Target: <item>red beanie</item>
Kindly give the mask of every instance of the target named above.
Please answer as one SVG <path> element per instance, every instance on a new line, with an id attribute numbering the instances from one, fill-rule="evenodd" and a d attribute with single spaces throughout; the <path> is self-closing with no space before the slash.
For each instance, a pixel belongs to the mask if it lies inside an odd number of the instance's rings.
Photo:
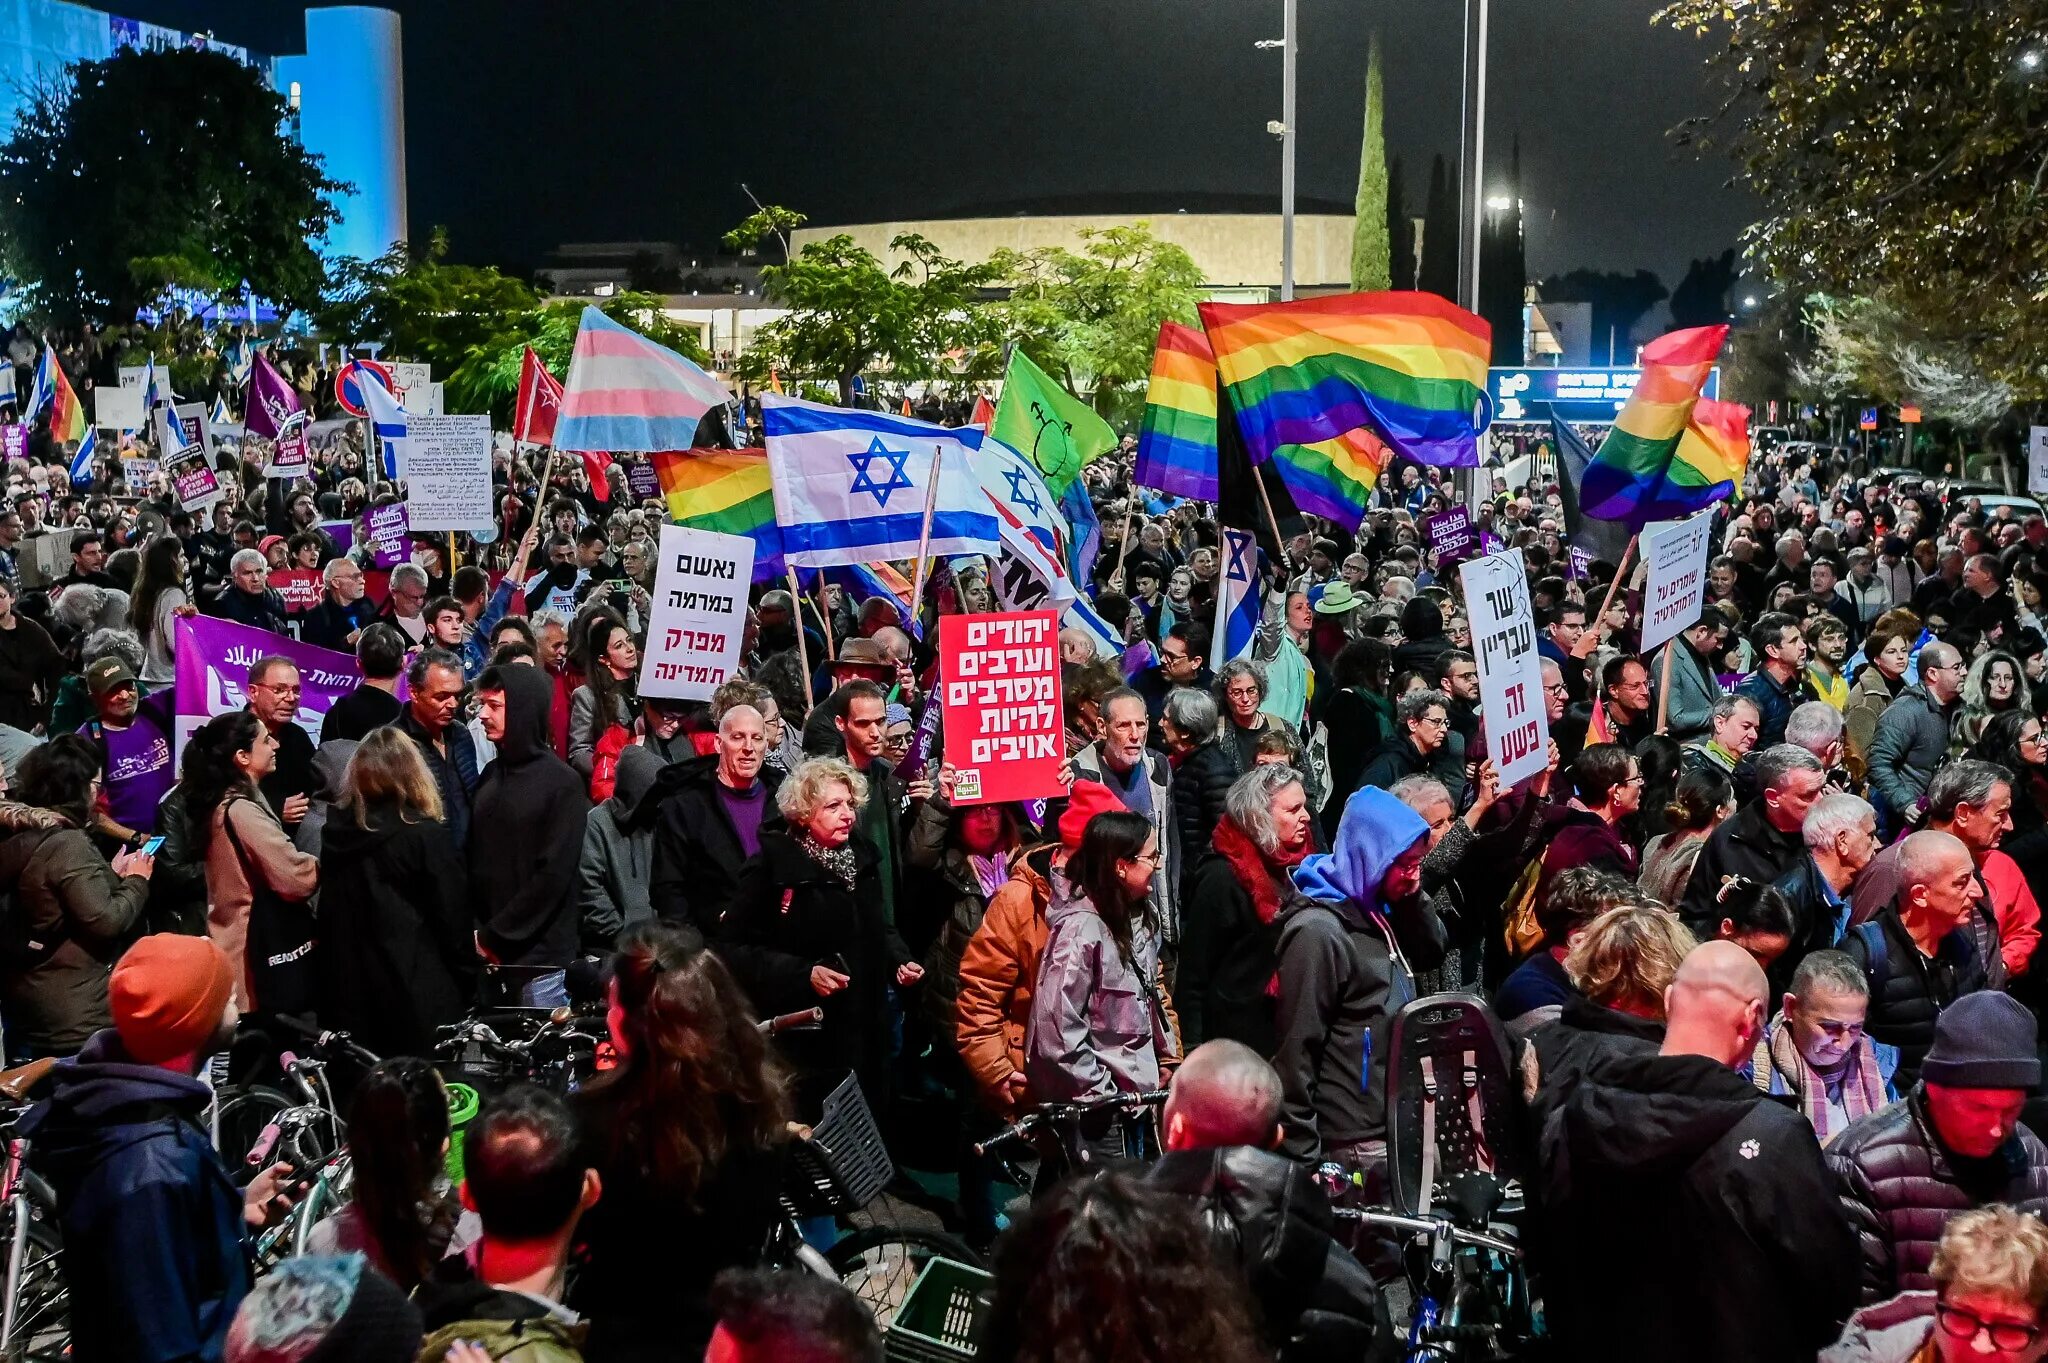
<path id="1" fill-rule="evenodd" d="M 130 1058 L 141 1064 L 158 1064 L 202 1049 L 219 1030 L 232 989 L 232 973 L 227 957 L 209 938 L 167 933 L 142 937 L 119 959 L 109 979 L 109 1003 L 119 1037 Z"/>
<path id="2" fill-rule="evenodd" d="M 1071 788 L 1069 806 L 1057 822 L 1061 843 L 1070 851 L 1078 848 L 1088 823 L 1098 814 L 1125 811 L 1125 806 L 1107 785 L 1091 780 L 1077 779 Z"/>

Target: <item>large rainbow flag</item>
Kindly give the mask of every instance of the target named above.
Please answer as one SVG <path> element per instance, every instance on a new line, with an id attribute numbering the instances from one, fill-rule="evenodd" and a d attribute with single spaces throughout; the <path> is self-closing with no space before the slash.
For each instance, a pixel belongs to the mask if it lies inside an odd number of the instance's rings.
<path id="1" fill-rule="evenodd" d="M 1370 428 L 1362 427 L 1316 444 L 1283 446 L 1275 452 L 1273 463 L 1299 510 L 1336 521 L 1355 533 L 1361 523 L 1368 500 L 1391 455 L 1389 449 Z"/>
<path id="2" fill-rule="evenodd" d="M 1138 485 L 1197 500 L 1215 502 L 1219 495 L 1217 429 L 1217 367 L 1208 339 L 1203 330 L 1167 320 L 1162 322 L 1148 389 L 1133 478 Z"/>
<path id="3" fill-rule="evenodd" d="M 1486 382 L 1492 330 L 1484 320 L 1433 294 L 1397 291 L 1245 305 L 1203 303 L 1199 310 L 1248 450 L 1255 461 L 1278 459 L 1283 467 L 1311 463 L 1284 455 L 1288 446 L 1322 447 L 1345 477 L 1357 482 L 1366 459 L 1353 447 L 1357 462 L 1345 467 L 1328 444 L 1366 428 L 1394 453 L 1431 466 L 1477 466 L 1477 436 L 1491 418 Z"/>
<path id="4" fill-rule="evenodd" d="M 1643 368 L 1634 390 L 1587 469 L 1579 490 L 1581 513 L 1596 519 L 1626 523 L 1636 531 L 1649 521 L 1687 516 L 1739 491 L 1748 458 L 1747 409 L 1701 398 L 1729 330 L 1725 323 L 1667 333 L 1643 348 Z"/>
<path id="5" fill-rule="evenodd" d="M 61 365 L 53 362 L 51 366 L 53 393 L 50 403 L 50 431 L 54 442 L 79 442 L 85 438 L 89 425 L 79 396 L 69 383 Z"/>
<path id="6" fill-rule="evenodd" d="M 753 582 L 779 580 L 786 575 L 780 528 L 776 521 L 766 449 L 756 448 L 741 450 L 695 449 L 684 451 L 656 451 L 651 456 L 672 522 L 687 527 L 751 537 L 756 543 Z"/>

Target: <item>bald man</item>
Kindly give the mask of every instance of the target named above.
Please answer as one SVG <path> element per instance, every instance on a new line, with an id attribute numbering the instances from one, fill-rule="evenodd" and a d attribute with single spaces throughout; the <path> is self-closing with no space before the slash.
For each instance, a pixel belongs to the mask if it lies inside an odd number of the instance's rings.
<path id="1" fill-rule="evenodd" d="M 1324 1194 L 1305 1166 L 1274 1153 L 1281 1139 L 1282 1085 L 1273 1067 L 1249 1047 L 1232 1040 L 1214 1040 L 1193 1049 L 1176 1072 L 1162 1118 L 1167 1153 L 1147 1174 L 1148 1181 L 1189 1201 L 1211 1229 L 1210 1245 L 1222 1268 L 1247 1280 L 1259 1305 L 1269 1348 L 1281 1359 L 1359 1359 L 1392 1357 L 1392 1330 L 1385 1304 L 1365 1267 L 1330 1236 L 1333 1220 Z"/>
<path id="2" fill-rule="evenodd" d="M 764 764 L 767 745 L 765 720 L 752 704 L 730 706 L 720 718 L 715 752 L 667 765 L 630 817 L 631 827 L 655 827 L 649 897 L 655 915 L 713 936 L 736 890 L 741 865 L 758 851 L 761 828 L 781 825 L 773 797 L 783 773 Z"/>
<path id="3" fill-rule="evenodd" d="M 1062 663 L 1084 665 L 1096 661 L 1098 653 L 1095 637 L 1089 630 L 1076 626 L 1069 626 L 1059 630 L 1058 639 Z"/>
<path id="4" fill-rule="evenodd" d="M 1708 942 L 1688 953 L 1666 995 L 1666 1036 L 1658 1052 L 1618 1055 L 1596 1066 L 1544 1128 L 1539 1176 L 1546 1233 L 1532 1243 L 1545 1284 L 1550 1326 L 1564 1357 L 1586 1360 L 1809 1362 L 1836 1334 L 1857 1300 L 1858 1247 L 1833 1193 L 1811 1125 L 1736 1073 L 1734 1066 L 1751 1054 L 1765 1021 L 1767 978 L 1746 951 L 1731 942 Z"/>
<path id="5" fill-rule="evenodd" d="M 1936 1019 L 1956 999 L 1987 986 L 1987 963 L 1967 925 L 1980 891 L 1970 848 L 1950 832 L 1928 829 L 1911 834 L 1898 846 L 1899 889 L 1895 900 L 1867 921 L 1852 927 L 1840 946 L 1864 972 L 1871 989 L 1866 1031 L 1873 1040 L 1899 1048 L 1900 1058 L 1895 1080 L 1900 1093 L 1911 1089 L 1934 1038 Z"/>

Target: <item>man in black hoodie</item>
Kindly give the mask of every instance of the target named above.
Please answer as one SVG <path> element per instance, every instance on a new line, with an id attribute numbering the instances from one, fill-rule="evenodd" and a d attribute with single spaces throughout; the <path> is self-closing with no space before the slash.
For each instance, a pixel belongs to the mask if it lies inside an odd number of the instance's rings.
<path id="1" fill-rule="evenodd" d="M 1805 1363 L 1834 1338 L 1857 1301 L 1857 1243 L 1833 1195 L 1812 1126 L 1734 1072 L 1752 1053 L 1765 1016 L 1766 976 L 1745 951 L 1731 942 L 1708 942 L 1688 953 L 1668 993 L 1666 1036 L 1655 1054 L 1620 1054 L 1599 1062 L 1544 1127 L 1541 1172 L 1554 1256 L 1545 1269 L 1551 1331 L 1571 1359 Z"/>
<path id="2" fill-rule="evenodd" d="M 478 708 L 486 736 L 497 746 L 497 756 L 477 783 L 470 813 L 474 835 L 468 845 L 471 892 L 481 947 L 498 965 L 517 967 L 514 1002 L 523 1006 L 556 1007 L 569 1003 L 564 970 L 577 954 L 579 864 L 590 804 L 584 783 L 554 751 L 550 730 L 551 680 L 537 668 L 515 663 L 487 669 L 477 682 Z"/>

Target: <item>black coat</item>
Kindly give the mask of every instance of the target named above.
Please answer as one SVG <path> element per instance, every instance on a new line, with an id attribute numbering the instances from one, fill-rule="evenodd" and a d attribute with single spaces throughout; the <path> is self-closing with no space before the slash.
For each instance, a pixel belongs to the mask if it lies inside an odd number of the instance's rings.
<path id="1" fill-rule="evenodd" d="M 1443 783 L 1456 803 L 1461 803 L 1465 784 L 1462 758 L 1448 740 L 1432 754 L 1424 757 L 1404 732 L 1398 729 L 1372 754 L 1359 776 L 1357 786 L 1374 786 L 1384 789 L 1411 775 L 1427 775 Z M 1341 805 L 1353 791 L 1334 785 L 1332 801 Z"/>
<path id="2" fill-rule="evenodd" d="M 1814 951 L 1832 947 L 1835 943 L 1835 910 L 1830 906 L 1819 868 L 1809 854 L 1773 882 L 1791 903 L 1795 917 L 1795 930 L 1788 950 L 1767 970 L 1772 998 L 1779 997 L 1789 989 L 1791 978 L 1801 960 Z"/>
<path id="3" fill-rule="evenodd" d="M 761 1018 L 821 1005 L 826 1016 L 818 1031 L 785 1033 L 780 1047 L 799 1076 L 801 1116 L 814 1121 L 821 1098 L 849 1071 L 857 1074 L 872 1106 L 879 1105 L 889 1044 L 888 990 L 898 966 L 912 959 L 905 945 L 882 915 L 874 850 L 857 836 L 851 842 L 858 870 L 853 888 L 808 853 L 787 831 L 763 830 L 761 853 L 743 865 L 733 906 L 714 945 L 727 960 Z M 850 976 L 847 987 L 822 1000 L 811 987 L 810 971 L 821 963 Z"/>
<path id="4" fill-rule="evenodd" d="M 344 607 L 324 592 L 320 603 L 307 613 L 301 620 L 301 640 L 308 644 L 332 650 L 353 653 L 354 646 L 349 637 L 377 619 L 378 606 L 366 596 Z"/>
<path id="5" fill-rule="evenodd" d="M 1856 1302 L 1855 1239 L 1837 1204 L 1811 1124 L 1726 1067 L 1702 1056 L 1614 1055 L 1596 1064 L 1546 1129 L 1539 1176 L 1553 1248 L 1546 1303 L 1560 1355 L 1584 1363 L 1653 1359 L 1666 1363 L 1808 1363 L 1834 1338 Z"/>
<path id="6" fill-rule="evenodd" d="M 1899 1048 L 1900 1056 L 1895 1082 L 1902 1091 L 1917 1082 L 1920 1068 L 1932 1043 L 1938 1013 L 1961 996 L 1985 987 L 1985 966 L 1967 929 L 1957 929 L 1944 938 L 1934 959 L 1923 956 L 1907 934 L 1894 907 L 1887 907 L 1869 922 L 1877 925 L 1886 950 L 1885 961 L 1874 963 L 1862 930 L 1851 930 L 1840 946 L 1873 983 L 1865 1030 L 1873 1040 Z"/>
<path id="7" fill-rule="evenodd" d="M 1183 867 L 1191 866 L 1209 851 L 1214 828 L 1225 814 L 1225 798 L 1236 777 L 1233 754 L 1226 749 L 1225 740 L 1213 739 L 1192 750 L 1176 767 L 1171 787 L 1171 799 L 1179 833 Z"/>
<path id="8" fill-rule="evenodd" d="M 1966 1159 L 1942 1147 L 1926 1111 L 1923 1091 L 1916 1090 L 1907 1097 L 1849 1124 L 1825 1152 L 1843 1209 L 1861 1242 L 1861 1290 L 1864 1303 L 1883 1300 L 1905 1291 L 1932 1291 L 1931 1261 L 1946 1221 L 1960 1212 L 2000 1202 L 2037 1215 L 2048 1213 L 2048 1149 L 2023 1125 L 1988 1159 Z"/>
<path id="9" fill-rule="evenodd" d="M 322 832 L 318 928 L 319 1016 L 325 1025 L 348 1031 L 366 1048 L 382 1056 L 431 1056 L 437 1028 L 459 1020 L 473 1000 L 479 962 L 474 945 L 464 861 L 443 824 L 428 820 L 407 822 L 390 806 L 372 810 L 369 829 L 359 827 L 352 810 L 335 809 Z"/>
<path id="10" fill-rule="evenodd" d="M 1760 796 L 1713 830 L 1699 853 L 1679 908 L 1682 919 L 1700 940 L 1711 940 L 1721 915 L 1716 911 L 1716 899 L 1726 875 L 1738 875 L 1767 884 L 1774 881 L 1808 855 L 1800 832 L 1782 833 L 1767 822 Z"/>
<path id="11" fill-rule="evenodd" d="M 1188 1150 L 1167 1154 L 1146 1173 L 1146 1181 L 1187 1201 L 1206 1224 L 1214 1259 L 1230 1277 L 1248 1282 L 1267 1341 L 1278 1363 L 1381 1363 L 1397 1357 L 1386 1303 L 1364 1266 L 1333 1238 L 1334 1219 L 1327 1200 L 1306 1167 L 1264 1150 L 1242 1146 Z"/>
<path id="12" fill-rule="evenodd" d="M 1273 1055 L 1276 1046 L 1274 998 L 1267 990 L 1277 966 L 1278 924 L 1261 920 L 1252 897 L 1239 879 L 1233 864 L 1221 853 L 1211 849 L 1194 868 L 1181 901 L 1182 938 L 1174 992 L 1185 1052 L 1213 1038 L 1238 1040 L 1263 1056 Z"/>
<path id="13" fill-rule="evenodd" d="M 661 919 L 694 926 L 707 940 L 718 936 L 720 920 L 735 902 L 741 870 L 747 858 L 717 787 L 717 755 L 690 758 L 664 768 L 631 816 L 632 828 L 654 828 L 649 894 L 652 909 Z M 762 830 L 782 826 L 774 797 L 783 773 L 764 765 L 759 780 L 766 786 Z"/>
<path id="14" fill-rule="evenodd" d="M 504 964 L 559 969 L 575 957 L 579 947 L 580 861 L 590 805 L 585 784 L 551 747 L 548 721 L 553 695 L 552 679 L 538 668 L 502 668 L 506 692 L 505 730 L 496 757 L 477 784 L 471 813 L 482 835 L 472 839 L 467 850 L 473 911 L 485 944 Z M 467 731 L 450 726 L 451 752 L 454 734 Z"/>
<path id="15" fill-rule="evenodd" d="M 1662 1023 L 1637 1017 L 1589 1001 L 1575 992 L 1564 1001 L 1559 1017 L 1534 1028 L 1527 1037 L 1521 1061 L 1529 1119 L 1530 1148 L 1538 1147 L 1546 1121 L 1559 1109 L 1594 1067 L 1611 1056 L 1654 1053 L 1661 1043 L 1664 1031 Z M 1538 1084 L 1532 1095 L 1526 1091 L 1530 1078 Z"/>
<path id="16" fill-rule="evenodd" d="M 276 590 L 268 588 L 257 594 L 244 592 L 230 582 L 219 595 L 214 614 L 229 621 L 287 636 L 291 633 L 282 598 Z"/>

